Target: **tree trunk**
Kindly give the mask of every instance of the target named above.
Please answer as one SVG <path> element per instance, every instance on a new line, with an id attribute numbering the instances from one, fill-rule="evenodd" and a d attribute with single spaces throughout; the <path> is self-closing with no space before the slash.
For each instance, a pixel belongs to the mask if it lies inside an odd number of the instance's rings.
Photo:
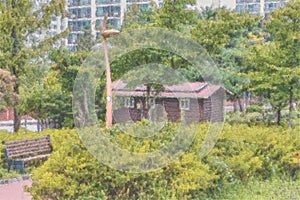
<path id="1" fill-rule="evenodd" d="M 40 132 L 40 119 L 38 117 L 37 122 L 37 131 Z"/>
<path id="2" fill-rule="evenodd" d="M 11 32 L 11 36 L 13 40 L 13 46 L 12 53 L 12 57 L 15 57 L 19 51 L 19 47 L 17 35 L 16 26 L 13 26 Z M 14 110 L 14 132 L 16 132 L 19 130 L 21 122 L 20 116 L 16 106 L 18 105 L 18 99 L 16 103 L 15 101 Z M 16 77 L 17 81 L 14 87 L 14 92 L 17 97 L 19 94 L 18 72 L 16 66 L 13 66 L 12 68 L 12 72 L 15 77 Z M 16 5 L 14 0 L 11 3 L 12 9 L 15 9 Z"/>
<path id="3" fill-rule="evenodd" d="M 237 112 L 237 108 L 236 101 L 238 100 L 234 99 L 233 106 L 233 110 L 235 114 Z"/>
<path id="4" fill-rule="evenodd" d="M 278 109 L 277 112 L 277 121 L 276 119 L 278 127 L 280 124 L 281 126 L 281 109 Z"/>
<path id="5" fill-rule="evenodd" d="M 21 118 L 17 108 L 18 103 L 18 99 L 15 103 L 14 108 L 13 106 L 14 114 L 14 132 L 18 132 L 18 131 L 20 127 L 21 122 Z M 17 97 L 19 94 L 19 85 L 17 81 L 14 87 L 14 92 Z M 15 67 L 13 68 L 14 74 L 17 78 L 17 74 L 15 68 Z M 18 81 L 18 79 L 16 80 Z"/>
<path id="6" fill-rule="evenodd" d="M 234 97 L 233 102 L 233 112 L 236 113 L 237 109 L 237 104 L 236 106 L 237 99 L 238 98 Z"/>
<path id="7" fill-rule="evenodd" d="M 240 109 L 240 112 L 243 112 L 243 109 L 242 104 L 240 100 L 240 98 L 236 99 L 238 100 L 238 104 Z"/>
<path id="8" fill-rule="evenodd" d="M 292 122 L 293 124 L 292 119 L 293 103 L 293 88 L 292 84 L 290 84 L 289 95 L 289 123 L 288 128 L 291 129 L 292 129 Z"/>
<path id="9" fill-rule="evenodd" d="M 244 95 L 244 100 L 243 107 L 243 111 L 244 117 L 246 115 L 247 103 L 247 95 L 245 90 Z"/>
<path id="10" fill-rule="evenodd" d="M 21 120 L 20 116 L 16 107 L 14 107 L 14 132 L 18 132 L 19 128 L 20 128 Z"/>

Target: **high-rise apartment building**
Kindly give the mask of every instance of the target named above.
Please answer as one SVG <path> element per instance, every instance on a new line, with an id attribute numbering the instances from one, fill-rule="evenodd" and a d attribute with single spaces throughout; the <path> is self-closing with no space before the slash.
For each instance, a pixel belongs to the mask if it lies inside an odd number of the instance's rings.
<path id="1" fill-rule="evenodd" d="M 75 48 L 80 34 L 82 34 L 85 27 L 90 27 L 92 33 L 96 38 L 100 37 L 101 28 L 103 19 L 105 14 L 108 13 L 108 19 L 107 24 L 117 29 L 120 29 L 125 13 L 133 4 L 132 0 L 68 0 L 68 10 L 71 15 L 68 20 L 68 27 L 72 27 L 72 30 L 68 38 L 68 44 L 70 48 Z M 135 3 L 140 6 L 141 9 L 149 7 L 152 1 L 150 0 L 137 0 L 133 3 Z M 158 6 L 162 5 L 162 0 L 155 0 Z"/>
<path id="2" fill-rule="evenodd" d="M 271 12 L 281 7 L 284 7 L 285 5 L 289 0 L 236 0 L 236 10 L 239 12 L 249 12 L 249 14 L 262 16 L 266 19 L 268 19 L 270 12 Z"/>
<path id="3" fill-rule="evenodd" d="M 26 44 L 29 48 L 30 47 L 33 45 L 39 44 L 39 43 L 60 33 L 67 29 L 67 18 L 63 18 L 60 16 L 52 16 L 51 18 L 51 22 L 47 30 L 41 30 L 34 33 L 29 36 L 28 35 L 28 40 Z M 36 11 L 40 9 L 43 4 L 47 4 L 51 2 L 51 0 L 34 0 L 36 1 L 32 1 L 33 5 L 33 11 Z M 60 40 L 53 46 L 59 46 L 64 45 L 66 44 L 66 40 Z"/>
<path id="4" fill-rule="evenodd" d="M 76 49 L 77 42 L 80 34 L 82 34 L 85 27 L 89 27 L 92 33 L 96 38 L 100 37 L 102 22 L 105 14 L 108 13 L 108 24 L 116 29 L 120 29 L 125 13 L 129 10 L 133 3 L 139 5 L 141 9 L 148 8 L 150 7 L 153 1 L 160 7 L 163 6 L 163 0 L 68 0 L 66 8 L 70 14 L 70 16 L 66 18 L 57 17 L 53 16 L 49 30 L 42 34 L 41 38 L 55 35 L 66 29 L 68 26 L 72 30 L 69 35 L 67 40 L 63 41 L 72 49 Z M 231 10 L 235 10 L 239 12 L 248 12 L 252 15 L 260 15 L 267 19 L 270 13 L 278 8 L 283 7 L 290 0 L 197 0 L 197 5 L 192 7 L 201 10 L 201 8 L 208 7 L 216 8 L 225 7 Z M 36 7 L 43 3 L 48 3 L 52 0 L 36 0 Z"/>
<path id="5" fill-rule="evenodd" d="M 227 9 L 234 10 L 236 5 L 235 2 L 235 0 L 197 0 L 197 5 L 198 9 L 204 8 L 206 7 L 217 8 L 226 7 Z"/>
<path id="6" fill-rule="evenodd" d="M 209 7 L 216 8 L 225 7 L 231 10 L 235 10 L 241 13 L 242 12 L 247 12 L 252 15 L 258 15 L 262 16 L 267 19 L 270 13 L 271 12 L 281 7 L 284 7 L 285 5 L 289 0 L 198 0 L 197 3 L 197 7 L 199 8 L 208 6 Z"/>

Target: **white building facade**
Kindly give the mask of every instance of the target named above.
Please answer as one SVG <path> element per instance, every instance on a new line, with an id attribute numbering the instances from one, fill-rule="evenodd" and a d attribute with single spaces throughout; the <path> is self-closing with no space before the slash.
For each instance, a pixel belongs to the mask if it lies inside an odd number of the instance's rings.
<path id="1" fill-rule="evenodd" d="M 93 35 L 99 38 L 101 30 L 102 22 L 105 14 L 108 13 L 108 19 L 107 24 L 115 28 L 116 29 L 120 29 L 125 13 L 133 4 L 132 0 L 69 0 L 67 5 L 68 10 L 71 15 L 68 20 L 68 27 L 72 27 L 72 31 L 69 35 L 68 40 L 68 44 L 71 48 L 76 46 L 78 39 L 80 34 L 82 34 L 85 27 L 90 27 Z M 134 2 L 142 8 L 140 9 L 149 8 L 152 1 L 150 0 L 138 0 Z M 163 0 L 156 0 L 157 6 L 162 5 Z"/>
<path id="2" fill-rule="evenodd" d="M 163 0 L 67 0 L 66 8 L 70 14 L 70 16 L 66 18 L 57 17 L 53 16 L 49 30 L 40 35 L 41 39 L 58 34 L 65 30 L 69 27 L 72 30 L 66 40 L 62 40 L 61 43 L 70 47 L 70 48 L 75 50 L 78 40 L 80 34 L 82 34 L 85 27 L 90 27 L 92 33 L 96 38 L 100 37 L 102 22 L 105 14 L 108 13 L 108 25 L 120 30 L 125 14 L 132 5 L 134 3 L 140 6 L 141 9 L 150 8 L 153 1 L 160 7 L 163 6 Z M 270 12 L 284 6 L 290 0 L 197 0 L 197 5 L 192 7 L 201 11 L 201 8 L 209 7 L 214 8 L 219 8 L 224 7 L 230 10 L 235 10 L 240 13 L 247 12 L 252 15 L 258 15 L 262 16 L 266 19 L 268 19 Z M 52 0 L 36 0 L 35 7 L 38 8 L 41 4 L 50 2 Z"/>
<path id="3" fill-rule="evenodd" d="M 239 12 L 248 12 L 253 15 L 258 15 L 262 16 L 266 19 L 268 19 L 271 12 L 281 7 L 284 7 L 288 0 L 236 0 L 236 10 Z"/>
<path id="4" fill-rule="evenodd" d="M 252 15 L 258 15 L 262 16 L 266 19 L 268 19 L 270 12 L 271 12 L 281 7 L 284 7 L 285 5 L 289 0 L 197 0 L 197 6 L 198 8 L 205 7 L 209 7 L 216 8 L 225 7 L 231 10 L 236 10 L 236 11 L 241 13 L 243 12 L 247 12 Z"/>

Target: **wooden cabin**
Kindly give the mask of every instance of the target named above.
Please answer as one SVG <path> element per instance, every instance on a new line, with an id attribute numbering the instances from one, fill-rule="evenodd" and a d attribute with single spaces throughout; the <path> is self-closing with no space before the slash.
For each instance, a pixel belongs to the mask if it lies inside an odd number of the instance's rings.
<path id="1" fill-rule="evenodd" d="M 224 99 L 225 95 L 228 91 L 220 85 L 214 85 L 204 82 L 187 82 L 176 85 L 169 86 L 165 85 L 163 87 L 164 89 L 160 92 L 151 90 L 148 92 L 147 87 L 143 85 L 130 90 L 123 81 L 119 80 L 114 82 L 113 83 L 113 110 L 114 121 L 118 123 L 124 123 L 130 121 L 139 121 L 143 118 L 154 119 L 159 121 L 168 119 L 169 121 L 176 122 L 180 122 L 183 120 L 187 123 L 210 121 L 211 122 L 220 122 L 224 121 Z"/>

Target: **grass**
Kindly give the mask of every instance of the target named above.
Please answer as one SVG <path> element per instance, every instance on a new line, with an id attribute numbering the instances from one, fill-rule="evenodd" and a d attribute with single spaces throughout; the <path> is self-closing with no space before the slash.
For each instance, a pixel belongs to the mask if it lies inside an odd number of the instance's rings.
<path id="1" fill-rule="evenodd" d="M 1 167 L 0 168 L 0 179 L 7 179 L 20 177 L 22 174 L 20 172 L 13 170 L 11 170 L 8 174 L 7 168 L 5 169 Z"/>
<path id="2" fill-rule="evenodd" d="M 278 177 L 271 180 L 267 180 L 263 181 L 255 179 L 250 180 L 247 182 L 241 182 L 237 184 L 233 184 L 229 185 L 220 192 L 216 193 L 212 195 L 206 200 L 216 199 L 245 200 L 267 200 L 271 199 L 282 200 L 290 199 L 291 200 L 295 199 L 296 200 L 300 199 L 300 180 L 293 180 L 290 178 L 278 178 Z"/>

